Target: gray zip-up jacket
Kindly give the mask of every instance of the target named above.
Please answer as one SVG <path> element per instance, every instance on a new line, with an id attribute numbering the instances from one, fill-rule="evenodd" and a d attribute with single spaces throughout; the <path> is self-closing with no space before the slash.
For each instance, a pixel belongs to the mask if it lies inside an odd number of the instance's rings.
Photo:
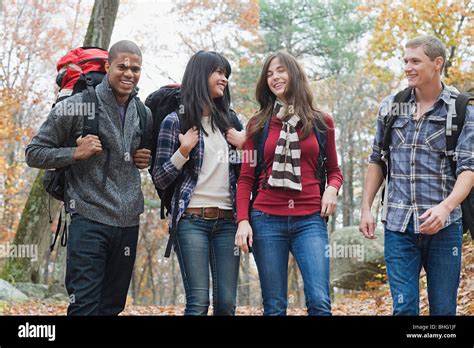
<path id="1" fill-rule="evenodd" d="M 82 103 L 82 92 L 70 97 L 58 103 L 50 113 L 47 119 L 41 126 L 37 134 L 26 148 L 25 153 L 26 161 L 29 166 L 44 169 L 51 169 L 71 166 L 66 173 L 67 188 L 66 193 L 66 207 L 69 212 L 80 214 L 91 220 L 111 226 L 124 227 L 135 226 L 139 224 L 139 216 L 144 210 L 144 199 L 142 194 L 140 173 L 133 161 L 133 156 L 140 143 L 140 129 L 138 111 L 132 95 L 126 111 L 124 127 L 122 127 L 116 100 L 106 77 L 96 88 L 96 92 L 99 103 L 99 136 L 103 149 L 102 154 L 92 156 L 86 160 L 78 161 L 73 160 L 74 147 L 66 146 L 82 135 L 83 116 L 69 115 L 67 111 Z M 102 183 L 107 150 L 104 148 L 110 149 L 110 159 L 105 187 Z M 152 119 L 150 111 L 147 107 L 147 130 L 151 132 Z"/>

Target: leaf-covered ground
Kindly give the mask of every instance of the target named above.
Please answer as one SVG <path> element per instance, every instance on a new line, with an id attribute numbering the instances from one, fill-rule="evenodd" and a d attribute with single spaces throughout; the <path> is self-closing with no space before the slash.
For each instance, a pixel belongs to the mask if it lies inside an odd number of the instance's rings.
<path id="1" fill-rule="evenodd" d="M 376 289 L 368 291 L 362 291 L 350 295 L 338 296 L 334 301 L 332 305 L 332 315 L 391 315 L 391 301 L 388 284 L 384 284 Z M 458 296 L 458 315 L 474 315 L 474 248 L 472 243 L 464 243 L 463 250 L 463 263 L 460 286 Z M 19 304 L 13 304 L 3 303 L 0 307 L 0 315 L 66 315 L 67 303 L 63 302 L 43 301 L 30 301 Z M 122 315 L 182 315 L 184 311 L 184 306 L 147 306 L 127 305 Z M 429 311 L 426 287 L 426 277 L 424 274 L 421 279 L 421 287 L 420 310 L 422 315 L 428 315 Z M 262 307 L 237 307 L 237 315 L 262 315 Z M 303 308 L 289 308 L 288 315 L 306 315 L 306 310 Z"/>

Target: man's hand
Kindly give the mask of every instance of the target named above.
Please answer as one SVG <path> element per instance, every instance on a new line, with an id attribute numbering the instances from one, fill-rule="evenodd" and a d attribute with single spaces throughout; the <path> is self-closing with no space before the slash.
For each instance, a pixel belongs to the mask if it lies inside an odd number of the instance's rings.
<path id="1" fill-rule="evenodd" d="M 419 220 L 425 220 L 420 226 L 420 233 L 429 235 L 433 235 L 443 228 L 450 213 L 458 206 L 459 206 L 468 195 L 471 190 L 474 186 L 474 172 L 469 170 L 465 170 L 458 175 L 455 185 L 448 197 L 439 204 L 429 209 L 419 217 Z"/>
<path id="2" fill-rule="evenodd" d="M 378 164 L 370 163 L 368 167 L 366 177 L 364 183 L 363 197 L 361 209 L 361 216 L 360 220 L 359 231 L 363 234 L 365 238 L 370 239 L 376 239 L 375 234 L 375 230 L 376 224 L 373 216 L 371 212 L 371 207 L 376 195 L 382 184 L 384 179 L 383 176 L 382 167 Z M 389 194 L 386 191 L 385 194 Z"/>
<path id="3" fill-rule="evenodd" d="M 150 163 L 151 157 L 151 150 L 144 148 L 140 149 L 138 149 L 135 153 L 133 159 L 135 164 L 137 168 L 142 169 L 144 169 L 148 167 Z"/>
<path id="4" fill-rule="evenodd" d="M 329 186 L 325 189 L 321 202 L 321 217 L 327 217 L 333 214 L 336 209 L 337 201 L 337 190 L 335 187 Z"/>
<path id="5" fill-rule="evenodd" d="M 179 134 L 179 139 L 180 145 L 179 150 L 183 157 L 188 158 L 189 154 L 194 147 L 195 147 L 199 140 L 199 132 L 196 127 L 194 127 L 190 129 L 183 135 L 184 134 Z"/>
<path id="6" fill-rule="evenodd" d="M 446 221 L 451 211 L 443 204 L 439 204 L 429 209 L 417 219 L 421 220 L 419 221 L 425 220 L 420 226 L 420 233 L 430 235 L 436 234 L 440 230 L 444 227 Z"/>
<path id="7" fill-rule="evenodd" d="M 234 128 L 229 128 L 231 129 L 227 130 L 226 135 L 227 141 L 238 149 L 243 149 L 245 143 L 246 137 L 246 130 L 238 131 Z"/>
<path id="8" fill-rule="evenodd" d="M 78 145 L 75 149 L 73 155 L 74 160 L 85 160 L 94 155 L 100 154 L 102 151 L 102 146 L 98 136 L 90 134 L 83 138 L 82 136 L 76 139 L 76 144 Z"/>
<path id="9" fill-rule="evenodd" d="M 376 239 L 375 232 L 376 224 L 373 216 L 370 210 L 371 209 L 363 209 L 361 213 L 360 223 L 359 227 L 359 231 L 363 234 L 365 238 L 370 239 Z"/>

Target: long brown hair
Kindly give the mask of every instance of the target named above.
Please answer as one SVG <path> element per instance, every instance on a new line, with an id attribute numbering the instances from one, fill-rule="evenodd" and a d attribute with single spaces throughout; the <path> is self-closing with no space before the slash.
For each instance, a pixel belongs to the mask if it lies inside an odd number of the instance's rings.
<path id="1" fill-rule="evenodd" d="M 306 74 L 301 66 L 293 56 L 288 53 L 282 51 L 270 55 L 266 59 L 257 83 L 256 92 L 256 99 L 260 106 L 259 111 L 249 120 L 247 128 L 247 136 L 252 137 L 262 128 L 267 120 L 271 117 L 276 97 L 271 91 L 267 82 L 267 72 L 270 64 L 273 59 L 278 58 L 281 64 L 287 69 L 288 77 L 287 86 L 284 93 L 284 97 L 287 104 L 294 107 L 287 109 L 300 117 L 303 130 L 303 137 L 306 138 L 312 131 L 313 123 L 316 119 L 319 128 L 326 129 L 323 112 L 314 105 L 313 97 Z"/>

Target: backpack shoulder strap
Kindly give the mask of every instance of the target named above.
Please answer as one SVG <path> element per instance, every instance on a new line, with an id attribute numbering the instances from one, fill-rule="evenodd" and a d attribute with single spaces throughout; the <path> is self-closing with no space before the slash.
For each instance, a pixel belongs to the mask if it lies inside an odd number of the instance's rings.
<path id="1" fill-rule="evenodd" d="M 258 183 L 261 173 L 265 170 L 264 151 L 265 144 L 268 137 L 271 120 L 270 117 L 264 124 L 264 125 L 254 136 L 255 148 L 257 152 L 257 165 L 255 169 L 255 179 L 258 188 Z M 262 184 L 262 188 L 266 188 L 266 180 Z"/>
<path id="2" fill-rule="evenodd" d="M 325 125 L 320 125 L 320 120 L 316 118 L 313 125 L 313 130 L 317 139 L 320 150 L 320 154 L 319 155 L 324 159 L 328 158 L 327 157 L 327 132 L 325 129 Z M 324 116 L 325 118 L 327 114 L 325 112 Z"/>
<path id="3" fill-rule="evenodd" d="M 320 181 L 320 196 L 322 197 L 326 188 L 327 178 L 327 172 L 326 168 L 327 158 L 327 132 L 325 124 L 321 124 L 321 120 L 315 117 L 313 124 L 313 131 L 315 134 L 319 147 L 319 152 L 317 160 L 316 171 L 315 175 Z M 325 112 L 323 117 L 328 116 Z"/>
<path id="4" fill-rule="evenodd" d="M 237 131 L 241 131 L 243 128 L 241 123 L 238 117 L 236 112 L 232 109 L 229 109 L 230 122 L 231 122 L 232 127 L 236 129 Z"/>
<path id="5" fill-rule="evenodd" d="M 256 198 L 260 184 L 259 180 L 262 172 L 264 171 L 267 172 L 266 170 L 264 158 L 264 148 L 267 137 L 268 139 L 269 128 L 271 121 L 271 116 L 264 124 L 264 126 L 260 129 L 253 135 L 254 145 L 254 149 L 256 152 L 257 162 L 254 173 L 254 182 L 252 188 L 252 195 L 251 200 L 249 206 L 249 213 Z M 261 185 L 262 189 L 267 189 L 267 182 L 266 184 L 267 175 Z"/>
<path id="6" fill-rule="evenodd" d="M 96 135 L 100 137 L 99 132 L 99 104 L 92 78 L 87 75 L 83 75 L 85 79 L 86 83 L 86 89 L 83 90 L 83 103 L 94 105 L 92 109 L 94 113 L 93 117 L 90 115 L 85 114 L 83 123 L 82 138 L 89 134 Z M 107 179 L 110 164 L 111 156 L 110 148 L 104 143 L 104 139 L 101 139 L 102 145 L 106 155 L 102 178 L 102 186 L 105 187 Z"/>
<path id="7" fill-rule="evenodd" d="M 455 154 L 455 150 L 459 137 L 464 125 L 467 107 L 472 99 L 474 100 L 474 93 L 465 92 L 467 93 L 460 93 L 456 98 L 455 105 L 453 111 L 453 105 L 449 106 L 448 113 L 452 115 L 448 115 L 448 119 L 452 119 L 451 131 L 446 133 L 446 153 L 451 165 L 454 176 L 456 172 Z M 455 109 L 456 117 L 453 117 L 452 113 Z"/>
<path id="8" fill-rule="evenodd" d="M 319 153 L 317 163 L 317 175 L 320 179 L 325 172 L 325 168 L 327 160 L 327 131 L 325 130 L 325 126 L 320 124 L 320 120 L 316 118 L 313 124 L 313 130 L 317 140 L 319 147 Z M 325 118 L 327 114 L 324 114 Z"/>
<path id="9" fill-rule="evenodd" d="M 145 106 L 138 97 L 134 98 L 136 104 L 138 116 L 139 117 L 140 133 L 140 143 L 139 147 L 140 149 L 145 148 L 149 148 L 150 146 L 150 140 L 148 137 L 147 116 L 147 112 Z"/>
<path id="10" fill-rule="evenodd" d="M 455 150 L 459 136 L 461 132 L 464 125 L 467 107 L 471 100 L 474 100 L 474 94 L 467 92 L 465 93 L 460 93 L 457 97 L 455 103 L 455 107 L 456 117 L 452 117 L 453 123 L 452 131 L 451 135 L 447 135 L 447 148 L 448 154 Z"/>
<path id="11" fill-rule="evenodd" d="M 89 134 L 95 135 L 99 136 L 99 105 L 97 97 L 92 78 L 86 75 L 82 75 L 81 78 L 84 78 L 86 82 L 86 89 L 83 90 L 83 95 L 82 97 L 84 105 L 93 105 L 92 109 L 95 115 L 91 115 L 85 114 L 83 116 L 84 121 L 83 123 L 82 136 L 84 137 Z"/>
<path id="12" fill-rule="evenodd" d="M 391 108 L 386 118 L 385 118 L 383 135 L 382 144 L 382 150 L 386 153 L 389 149 L 391 138 L 391 129 L 395 121 L 398 117 L 400 113 L 401 106 L 400 104 L 408 101 L 411 95 L 412 91 L 412 87 L 408 87 L 403 90 L 399 92 L 395 95 L 394 99 L 391 105 Z"/>

